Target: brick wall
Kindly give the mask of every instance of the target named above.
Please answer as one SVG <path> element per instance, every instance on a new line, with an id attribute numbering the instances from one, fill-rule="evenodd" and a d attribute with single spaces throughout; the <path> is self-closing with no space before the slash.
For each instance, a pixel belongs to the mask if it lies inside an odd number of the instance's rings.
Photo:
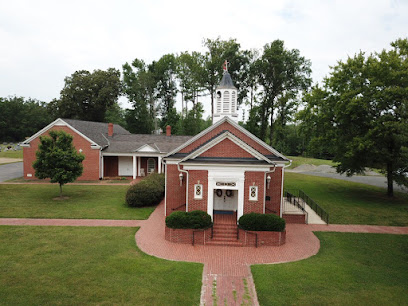
<path id="1" fill-rule="evenodd" d="M 176 243 L 188 244 L 192 244 L 193 240 L 193 230 L 194 232 L 194 244 L 197 244 L 202 245 L 207 243 L 211 238 L 211 228 L 203 230 L 183 229 L 176 229 L 168 228 L 166 225 L 165 230 L 165 239 L 171 242 Z"/>
<path id="2" fill-rule="evenodd" d="M 174 208 L 186 203 L 186 173 L 183 173 L 184 179 L 182 186 L 180 186 L 179 175 L 180 173 L 177 168 L 177 165 L 171 165 L 167 164 L 167 172 L 166 177 L 167 175 L 166 188 L 166 216 L 172 213 Z"/>
<path id="3" fill-rule="evenodd" d="M 50 130 L 60 130 L 67 132 L 73 136 L 73 143 L 74 147 L 78 150 L 82 149 L 82 154 L 84 154 L 85 158 L 83 162 L 83 167 L 84 167 L 82 176 L 77 179 L 80 180 L 99 180 L 99 149 L 91 149 L 91 143 L 70 128 L 65 126 L 55 126 L 41 135 L 49 135 Z M 39 136 L 30 142 L 30 147 L 23 147 L 23 157 L 24 179 L 35 179 L 35 172 L 32 166 L 33 162 L 37 159 L 35 154 L 38 148 L 40 141 Z M 27 174 L 32 174 L 32 177 L 28 177 Z"/>
<path id="4" fill-rule="evenodd" d="M 245 214 L 253 212 L 258 213 L 263 213 L 264 193 L 264 172 L 247 171 L 245 172 L 244 195 L 244 209 L 243 213 Z M 249 201 L 249 187 L 253 185 L 258 186 L 258 201 Z"/>
<path id="5" fill-rule="evenodd" d="M 183 149 L 178 152 L 183 153 L 188 153 L 202 144 L 206 142 L 215 136 L 221 133 L 222 131 L 227 130 L 239 138 L 253 148 L 264 155 L 268 155 L 272 154 L 271 152 L 261 145 L 234 127 L 230 123 L 225 122 L 220 125 L 197 140 Z"/>
<path id="6" fill-rule="evenodd" d="M 286 231 L 281 232 L 259 231 L 246 231 L 239 228 L 239 241 L 245 246 L 254 246 L 257 244 L 258 247 L 263 246 L 278 246 L 282 245 L 286 243 Z M 256 242 L 256 234 L 258 242 Z"/>
<path id="7" fill-rule="evenodd" d="M 291 224 L 304 224 L 306 223 L 305 219 L 305 215 L 303 214 L 283 214 L 282 216 L 284 220 L 285 218 L 286 223 Z"/>
<path id="8" fill-rule="evenodd" d="M 265 201 L 265 207 L 269 209 L 265 209 L 266 214 L 267 213 L 271 213 L 271 211 L 275 211 L 276 213 L 274 214 L 280 215 L 280 208 L 282 180 L 282 168 L 277 166 L 275 172 L 267 174 L 267 177 L 269 174 L 271 178 L 270 185 L 269 189 L 266 189 L 266 196 L 270 196 L 270 201 Z"/>
<path id="9" fill-rule="evenodd" d="M 237 145 L 229 139 L 225 139 L 219 143 L 202 154 L 199 156 L 204 157 L 226 157 L 247 158 L 251 158 L 254 156 L 249 153 Z"/>
<path id="10" fill-rule="evenodd" d="M 188 200 L 189 204 L 188 211 L 201 210 L 207 212 L 208 189 L 208 171 L 204 170 L 189 170 L 189 187 L 188 194 L 189 192 Z M 203 184 L 203 196 L 201 200 L 195 200 L 194 197 L 194 191 L 195 193 L 194 186 L 196 184 Z"/>

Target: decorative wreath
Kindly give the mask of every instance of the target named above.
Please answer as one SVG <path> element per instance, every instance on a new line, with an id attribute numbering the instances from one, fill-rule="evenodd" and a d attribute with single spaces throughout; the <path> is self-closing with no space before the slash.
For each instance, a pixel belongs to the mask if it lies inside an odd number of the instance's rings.
<path id="1" fill-rule="evenodd" d="M 226 190 L 226 195 L 227 197 L 231 197 L 233 193 L 233 191 L 231 190 Z"/>
<path id="2" fill-rule="evenodd" d="M 222 195 L 222 190 L 221 189 L 217 189 L 216 191 L 216 195 L 219 197 L 223 196 Z"/>

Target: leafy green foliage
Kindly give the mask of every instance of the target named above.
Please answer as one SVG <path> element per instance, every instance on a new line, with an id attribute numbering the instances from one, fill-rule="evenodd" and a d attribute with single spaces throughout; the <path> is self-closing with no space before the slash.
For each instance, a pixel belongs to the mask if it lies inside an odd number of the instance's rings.
<path id="1" fill-rule="evenodd" d="M 82 153 L 77 153 L 75 148 L 72 143 L 73 137 L 63 131 L 55 131 L 51 130 L 49 133 L 50 137 L 46 136 L 40 136 L 40 141 L 39 148 L 36 154 L 37 160 L 33 163 L 33 167 L 35 170 L 35 176 L 40 179 L 50 178 L 52 183 L 59 183 L 60 187 L 60 195 L 62 195 L 62 186 L 67 183 L 72 182 L 82 175 L 83 169 L 82 161 L 83 161 L 85 157 Z"/>
<path id="2" fill-rule="evenodd" d="M 26 100 L 22 97 L 15 97 L 0 98 L 0 141 L 22 141 L 25 137 L 29 137 L 47 125 L 52 119 L 47 110 L 46 104 L 37 100 L 29 99 Z"/>
<path id="3" fill-rule="evenodd" d="M 387 174 L 388 188 L 387 195 L 393 196 L 393 181 L 408 187 L 408 53 L 408 39 L 399 39 L 391 44 L 393 49 L 372 54 L 366 56 L 362 51 L 345 62 L 340 61 L 333 69 L 329 77 L 325 80 L 323 89 L 316 87 L 306 101 L 306 108 L 301 114 L 306 131 L 311 135 L 310 147 L 317 151 L 325 152 L 325 148 L 334 155 L 334 161 L 340 162 L 337 167 L 338 172 L 350 175 L 363 172 L 366 167 L 381 169 Z"/>
<path id="4" fill-rule="evenodd" d="M 166 226 L 170 228 L 181 229 L 204 229 L 210 227 L 212 224 L 211 216 L 205 212 L 200 210 L 196 210 L 190 212 L 176 211 L 165 218 Z"/>
<path id="5" fill-rule="evenodd" d="M 127 191 L 126 196 L 126 202 L 128 206 L 135 207 L 140 207 L 158 205 L 164 196 L 164 191 L 165 181 L 164 174 L 153 173 L 137 184 L 131 186 Z"/>
<path id="6" fill-rule="evenodd" d="M 273 214 L 269 214 L 249 213 L 250 214 L 245 214 L 240 217 L 239 221 L 239 225 L 242 229 L 252 231 L 276 231 L 281 232 L 285 230 L 286 223 L 284 219 L 278 216 Z"/>
<path id="7" fill-rule="evenodd" d="M 122 89 L 120 78 L 120 71 L 114 68 L 110 68 L 105 71 L 101 70 L 95 70 L 91 73 L 85 70 L 76 71 L 70 76 L 65 78 L 65 85 L 60 94 L 60 99 L 50 102 L 49 109 L 56 119 L 58 117 L 103 122 L 106 120 L 106 112 L 117 103 L 118 98 L 121 93 Z"/>
<path id="8" fill-rule="evenodd" d="M 284 47 L 284 42 L 280 40 L 276 40 L 271 43 L 264 46 L 263 53 L 259 60 L 255 61 L 256 70 L 259 75 L 259 83 L 262 88 L 262 100 L 260 104 L 259 113 L 261 118 L 260 133 L 260 138 L 266 141 L 268 122 L 269 120 L 269 143 L 272 144 L 274 137 L 275 117 L 279 118 L 278 122 L 280 126 L 284 126 L 293 113 L 295 108 L 298 103 L 296 98 L 299 93 L 308 89 L 311 84 L 311 62 L 300 55 L 300 51 L 296 49 L 288 50 Z"/>

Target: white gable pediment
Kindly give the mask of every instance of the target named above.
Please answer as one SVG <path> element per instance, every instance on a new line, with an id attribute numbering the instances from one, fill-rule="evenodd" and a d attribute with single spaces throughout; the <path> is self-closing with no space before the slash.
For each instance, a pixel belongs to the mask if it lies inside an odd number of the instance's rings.
<path id="1" fill-rule="evenodd" d="M 147 153 L 156 152 L 157 154 L 158 150 L 147 144 L 144 145 L 134 151 L 135 152 L 145 152 Z"/>

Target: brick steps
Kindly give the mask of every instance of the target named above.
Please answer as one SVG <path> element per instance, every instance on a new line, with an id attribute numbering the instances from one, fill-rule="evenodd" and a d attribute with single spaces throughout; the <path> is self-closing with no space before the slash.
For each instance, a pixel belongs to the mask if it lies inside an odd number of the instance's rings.
<path id="1" fill-rule="evenodd" d="M 237 228 L 236 224 L 230 223 L 215 223 L 213 227 L 213 239 L 207 242 L 207 245 L 233 246 L 243 246 L 243 244 L 237 240 Z"/>

